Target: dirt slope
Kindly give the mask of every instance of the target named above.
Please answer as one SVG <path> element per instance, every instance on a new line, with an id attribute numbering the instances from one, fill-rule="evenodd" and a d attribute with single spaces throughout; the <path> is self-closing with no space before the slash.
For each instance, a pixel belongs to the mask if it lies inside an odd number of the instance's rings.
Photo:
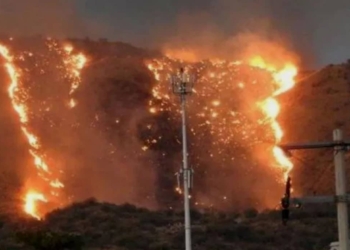
<path id="1" fill-rule="evenodd" d="M 281 98 L 283 110 L 280 119 L 282 126 L 285 131 L 285 138 L 284 143 L 332 141 L 332 130 L 338 128 L 342 129 L 346 138 L 350 139 L 350 113 L 348 113 L 350 102 L 350 62 L 339 65 L 330 65 L 320 70 L 310 73 L 300 75 L 299 81 L 295 87 Z M 295 168 L 293 172 L 295 186 L 297 190 L 303 193 L 329 193 L 334 191 L 333 151 L 329 150 L 311 150 L 294 152 L 292 160 L 295 164 Z"/>

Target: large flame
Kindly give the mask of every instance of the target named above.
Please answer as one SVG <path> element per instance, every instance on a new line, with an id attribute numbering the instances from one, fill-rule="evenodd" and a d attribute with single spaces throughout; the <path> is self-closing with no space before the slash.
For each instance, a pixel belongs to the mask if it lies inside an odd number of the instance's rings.
<path id="1" fill-rule="evenodd" d="M 37 135 L 33 133 L 29 125 L 30 121 L 29 110 L 27 103 L 28 99 L 28 94 L 21 81 L 21 70 L 16 65 L 15 61 L 17 58 L 11 54 L 8 48 L 4 45 L 0 45 L 0 54 L 3 58 L 5 62 L 5 67 L 9 77 L 10 81 L 8 89 L 8 94 L 11 100 L 12 105 L 19 118 L 21 129 L 29 144 L 29 154 L 33 157 L 33 161 L 37 171 L 37 175 L 45 185 L 34 182 L 28 182 L 25 187 L 24 202 L 23 208 L 24 212 L 35 218 L 40 219 L 44 216 L 43 212 L 40 212 L 38 207 L 40 203 L 47 203 L 57 199 L 60 195 L 60 190 L 65 186 L 59 179 L 58 173 L 61 171 L 52 171 L 51 167 L 47 163 L 43 148 Z M 72 95 L 79 86 L 80 80 L 80 73 L 86 62 L 86 57 L 82 54 L 72 54 L 73 46 L 67 46 L 63 49 L 66 53 L 63 59 L 68 71 L 68 76 L 71 80 L 71 86 L 70 95 Z M 70 101 L 71 107 L 77 102 L 72 97 Z M 42 188 L 45 186 L 50 188 Z"/>
<path id="2" fill-rule="evenodd" d="M 31 148 L 29 152 L 34 157 L 34 163 L 38 170 L 40 174 L 44 176 L 49 173 L 49 169 L 47 165 L 42 156 L 39 152 L 40 146 L 37 136 L 30 132 L 28 126 L 28 110 L 26 104 L 26 100 L 22 97 L 25 92 L 21 89 L 20 80 L 20 74 L 19 69 L 17 69 L 14 63 L 14 57 L 10 53 L 7 47 L 0 45 L 0 52 L 2 56 L 5 60 L 5 67 L 7 71 L 10 78 L 10 85 L 8 89 L 8 93 L 15 111 L 16 111 L 20 119 L 21 124 L 21 128 L 23 132 L 26 137 Z M 40 218 L 40 217 L 36 210 L 36 204 L 38 200 L 45 202 L 47 201 L 44 194 L 33 190 L 30 190 L 25 196 L 25 200 L 24 211 L 32 216 L 36 218 Z"/>
<path id="3" fill-rule="evenodd" d="M 269 71 L 272 75 L 276 86 L 276 89 L 269 98 L 259 104 L 267 116 L 275 135 L 276 144 L 273 148 L 273 154 L 277 161 L 280 167 L 282 167 L 284 172 L 284 179 L 286 180 L 289 174 L 293 167 L 293 163 L 288 159 L 281 148 L 276 145 L 281 142 L 283 135 L 283 131 L 281 127 L 277 121 L 277 118 L 280 112 L 280 106 L 276 98 L 279 95 L 291 89 L 295 84 L 295 78 L 297 74 L 297 67 L 291 63 L 286 63 L 283 67 L 279 69 L 275 66 L 266 62 L 261 56 L 255 56 L 250 61 L 250 65 Z"/>

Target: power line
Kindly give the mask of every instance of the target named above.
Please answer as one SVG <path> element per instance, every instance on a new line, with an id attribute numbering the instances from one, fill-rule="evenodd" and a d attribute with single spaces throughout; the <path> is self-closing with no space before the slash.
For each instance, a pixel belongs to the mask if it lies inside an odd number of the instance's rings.
<path id="1" fill-rule="evenodd" d="M 321 184 L 323 179 L 326 175 L 324 174 L 328 172 L 326 171 L 331 169 L 331 164 L 328 164 L 327 167 L 323 168 L 320 170 L 315 178 L 313 178 L 314 180 L 313 184 L 312 184 L 310 189 L 313 194 L 316 194 L 316 190 L 318 186 L 319 188 L 320 182 Z M 302 163 L 302 166 L 310 166 L 310 163 L 303 159 L 297 156 L 294 156 L 292 157 Z"/>

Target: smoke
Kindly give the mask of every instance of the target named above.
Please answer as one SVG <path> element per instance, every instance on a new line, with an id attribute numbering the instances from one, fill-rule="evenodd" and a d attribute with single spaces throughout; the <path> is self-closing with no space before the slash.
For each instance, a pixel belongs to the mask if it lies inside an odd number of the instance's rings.
<path id="1" fill-rule="evenodd" d="M 319 2 L 305 1 L 273 1 L 269 0 L 255 1 L 238 1 L 220 0 L 211 3 L 209 7 L 197 1 L 197 8 L 187 10 L 184 4 L 181 13 L 174 21 L 159 25 L 157 39 L 166 49 L 170 48 L 187 49 L 188 46 L 197 48 L 200 53 L 200 57 L 206 57 L 213 54 L 219 56 L 231 57 L 236 56 L 236 48 L 241 49 L 243 48 L 235 45 L 240 42 L 241 35 L 252 34 L 265 40 L 282 45 L 300 56 L 300 64 L 304 68 L 318 67 L 327 63 L 346 60 L 350 53 L 345 48 L 349 38 L 343 24 L 348 21 L 349 2 L 341 0 L 334 3 L 323 1 Z"/>
<path id="2" fill-rule="evenodd" d="M 251 1 L 222 0 L 214 1 L 206 0 L 176 1 L 171 3 L 155 0 L 144 1 L 140 0 L 135 0 L 127 2 L 121 1 L 61 0 L 44 1 L 36 0 L 0 0 L 0 20 L 2 24 L 0 31 L 13 35 L 21 35 L 36 34 L 79 37 L 86 36 L 97 38 L 102 37 L 129 42 L 142 47 L 162 45 L 170 40 L 166 38 L 173 38 L 181 33 L 186 35 L 185 40 L 199 41 L 197 38 L 214 31 L 214 40 L 218 41 L 216 49 L 220 49 L 224 41 L 243 33 L 263 34 L 271 38 L 270 40 L 276 40 L 276 34 L 286 40 L 295 52 L 301 56 L 303 66 L 308 68 L 336 62 L 345 61 L 350 55 L 346 45 L 349 41 L 349 37 L 346 27 L 342 24 L 349 22 L 349 2 L 345 0 L 330 2 L 326 0 L 316 1 L 306 1 L 302 0 L 290 1 L 277 1 L 271 0 Z M 198 42 L 196 46 L 204 46 Z M 192 32 L 186 33 L 186 29 Z"/>
<path id="3" fill-rule="evenodd" d="M 94 37 L 98 36 L 102 33 L 108 32 L 108 26 L 94 19 L 86 19 L 81 12 L 81 6 L 79 6 L 79 1 L 61 0 L 46 1 L 36 0 L 20 0 L 16 1 L 8 0 L 0 0 L 0 23 L 2 24 L 0 27 L 0 34 L 12 36 L 23 36 L 41 35 L 45 37 L 50 36 L 63 38 L 72 37 L 82 37 L 87 36 Z"/>
<path id="4" fill-rule="evenodd" d="M 71 155 L 79 164 L 79 170 L 73 179 L 77 184 L 74 192 L 86 197 L 93 196 L 99 199 L 119 203 L 129 202 L 138 205 L 155 208 L 157 204 L 154 198 L 155 188 L 155 171 L 152 160 L 152 155 L 144 154 L 142 149 L 143 143 L 137 139 L 138 125 L 147 115 L 147 101 L 150 96 L 149 92 L 152 82 L 151 76 L 142 65 L 133 59 L 117 58 L 110 57 L 93 64 L 86 69 L 83 84 L 78 95 L 79 105 L 76 110 L 76 114 L 79 120 L 79 136 L 73 143 L 80 154 L 71 151 Z"/>
<path id="5" fill-rule="evenodd" d="M 194 41 L 204 34 L 215 30 L 214 35 L 215 40 L 220 37 L 217 49 L 221 48 L 222 42 L 243 33 L 263 34 L 275 40 L 277 34 L 287 41 L 294 51 L 301 56 L 302 64 L 306 67 L 319 67 L 329 63 L 345 61 L 350 55 L 347 46 L 349 42 L 349 37 L 346 27 L 342 24 L 349 22 L 349 2 L 345 0 L 339 0 L 331 2 L 323 0 L 317 2 L 300 0 L 292 1 L 279 1 L 269 0 L 253 1 L 221 0 L 215 1 L 205 0 L 177 1 L 169 3 L 167 1 L 151 0 L 147 1 L 135 0 L 127 2 L 121 1 L 61 0 L 44 1 L 36 0 L 0 0 L 0 20 L 2 24 L 0 31 L 13 35 L 36 34 L 79 37 L 86 36 L 97 38 L 102 37 L 129 42 L 139 46 L 158 46 L 170 41 L 166 38 L 177 36 L 189 27 L 191 32 L 187 33 L 185 39 Z M 203 46 L 199 42 L 196 46 Z"/>
<path id="6" fill-rule="evenodd" d="M 287 60 L 296 63 L 300 63 L 300 58 L 294 50 L 291 42 L 286 39 L 286 36 L 275 28 L 267 17 L 258 18 L 251 21 L 244 25 L 245 29 L 235 32 L 230 35 L 216 24 L 208 13 L 187 13 L 180 16 L 174 28 L 168 30 L 173 31 L 165 36 L 162 35 L 163 41 L 161 45 L 165 54 L 173 58 L 179 59 L 192 62 L 208 59 L 243 60 L 255 55 L 259 55 L 270 60 L 273 59 L 273 62 L 280 62 L 278 64 Z"/>

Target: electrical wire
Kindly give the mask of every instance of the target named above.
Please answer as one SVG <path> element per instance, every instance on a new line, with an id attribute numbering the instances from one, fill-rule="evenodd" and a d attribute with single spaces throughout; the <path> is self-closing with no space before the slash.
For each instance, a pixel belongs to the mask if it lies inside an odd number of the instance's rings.
<path id="1" fill-rule="evenodd" d="M 314 181 L 310 188 L 313 194 L 316 194 L 316 190 L 317 190 L 319 186 L 322 182 L 324 178 L 326 173 L 327 173 L 327 170 L 331 169 L 331 164 L 328 164 L 326 167 L 322 168 L 318 175 L 314 178 Z M 307 161 L 299 157 L 295 156 L 292 157 L 297 160 L 304 166 L 311 165 Z"/>

